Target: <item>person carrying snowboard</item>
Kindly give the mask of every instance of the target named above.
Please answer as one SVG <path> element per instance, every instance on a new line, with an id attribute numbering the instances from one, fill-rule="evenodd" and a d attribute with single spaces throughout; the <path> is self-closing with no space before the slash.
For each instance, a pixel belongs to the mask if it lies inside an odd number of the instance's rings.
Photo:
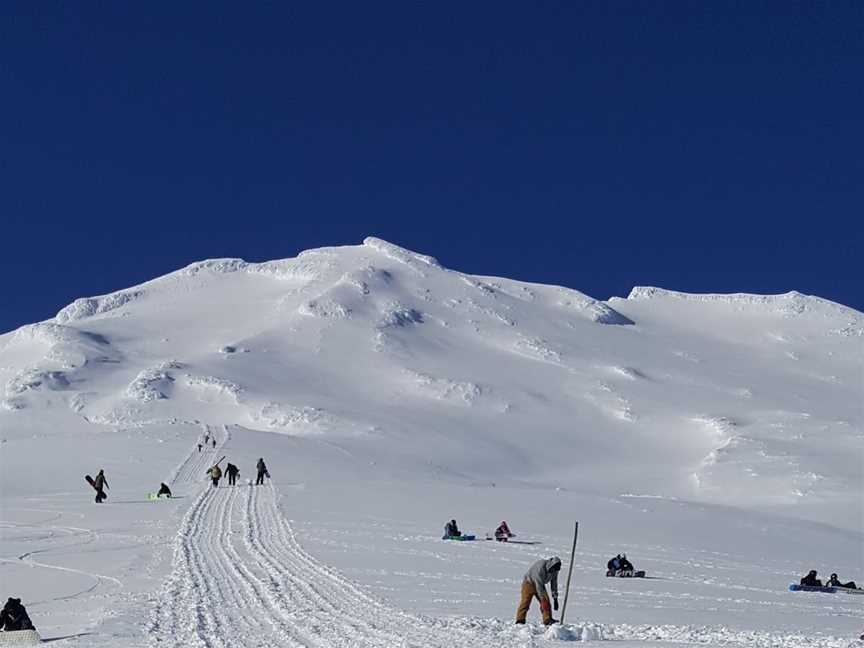
<path id="1" fill-rule="evenodd" d="M 823 587 L 821 580 L 817 578 L 817 570 L 810 570 L 806 576 L 800 579 L 800 586 Z"/>
<path id="2" fill-rule="evenodd" d="M 228 479 L 229 485 L 234 486 L 236 483 L 236 478 L 240 471 L 234 464 L 228 463 L 226 467 L 226 472 Z"/>
<path id="3" fill-rule="evenodd" d="M 500 542 L 507 542 L 509 538 L 516 536 L 510 531 L 509 527 L 506 522 L 507 521 L 502 521 L 494 533 L 495 539 Z"/>
<path id="4" fill-rule="evenodd" d="M 218 487 L 218 483 L 222 476 L 222 469 L 216 464 L 207 470 L 207 475 L 211 478 L 213 487 Z"/>
<path id="5" fill-rule="evenodd" d="M 164 496 L 171 499 L 172 495 L 170 488 L 164 483 L 160 483 L 160 488 L 157 494 L 157 498 Z"/>
<path id="6" fill-rule="evenodd" d="M 95 503 L 101 503 L 108 497 L 104 490 L 105 489 L 111 489 L 104 474 L 104 469 L 100 469 L 93 483 L 93 486 L 96 491 Z"/>
<path id="7" fill-rule="evenodd" d="M 263 458 L 259 458 L 256 467 L 257 472 L 256 485 L 263 485 L 264 481 L 264 477 L 270 478 L 270 475 Z"/>
<path id="8" fill-rule="evenodd" d="M 9 598 L 0 614 L 0 629 L 11 632 L 25 630 L 33 630 L 34 627 L 27 613 L 25 608 L 21 603 L 21 598 L 10 598 Z"/>
<path id="9" fill-rule="evenodd" d="M 532 599 L 536 597 L 539 601 L 543 622 L 547 626 L 557 622 L 552 616 L 552 610 L 546 590 L 546 584 L 549 583 L 554 604 L 554 610 L 558 611 L 558 587 L 557 578 L 562 566 L 561 559 L 557 556 L 546 559 L 541 559 L 532 564 L 528 571 L 524 575 L 521 588 L 521 595 L 516 617 L 516 624 L 525 624 Z"/>

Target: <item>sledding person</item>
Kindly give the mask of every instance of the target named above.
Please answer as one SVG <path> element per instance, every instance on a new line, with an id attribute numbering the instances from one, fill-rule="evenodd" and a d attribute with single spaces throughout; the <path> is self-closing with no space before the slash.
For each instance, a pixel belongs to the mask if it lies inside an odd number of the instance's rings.
<path id="1" fill-rule="evenodd" d="M 27 613 L 25 608 L 21 603 L 21 598 L 10 598 L 9 598 L 0 614 L 0 629 L 10 632 L 12 631 L 33 630 L 34 627 Z"/>
<path id="2" fill-rule="evenodd" d="M 554 610 L 558 611 L 558 587 L 557 578 L 562 565 L 560 558 L 556 557 L 541 559 L 533 563 L 523 578 L 520 601 L 516 617 L 516 624 L 524 624 L 532 600 L 535 596 L 539 601 L 544 625 L 550 625 L 557 622 L 552 616 L 552 610 L 546 590 L 546 584 L 549 583 L 554 604 Z"/>
<path id="3" fill-rule="evenodd" d="M 817 578 L 817 570 L 810 570 L 806 576 L 800 579 L 800 585 L 805 586 L 822 587 L 822 583 L 820 579 Z"/>
<path id="4" fill-rule="evenodd" d="M 107 495 L 104 491 L 104 489 L 111 489 L 104 474 L 104 469 L 101 468 L 93 482 L 93 486 L 96 491 L 95 503 L 101 503 L 107 498 Z"/>
<path id="5" fill-rule="evenodd" d="M 228 463 L 226 467 L 226 472 L 228 479 L 229 485 L 235 485 L 236 481 L 236 478 L 240 471 L 234 464 Z"/>
<path id="6" fill-rule="evenodd" d="M 256 467 L 257 472 L 256 485 L 263 485 L 265 476 L 270 478 L 270 475 L 263 458 L 259 458 Z"/>
<path id="7" fill-rule="evenodd" d="M 160 488 L 157 494 L 157 498 L 164 496 L 168 498 L 172 498 L 172 494 L 170 489 L 164 482 L 160 484 Z"/>
<path id="8" fill-rule="evenodd" d="M 511 532 L 506 522 L 507 521 L 502 521 L 495 531 L 494 536 L 497 541 L 507 542 L 509 538 L 516 536 Z"/>
<path id="9" fill-rule="evenodd" d="M 207 470 L 207 475 L 211 478 L 213 487 L 218 487 L 218 483 L 222 476 L 222 471 L 220 467 L 216 464 Z"/>
<path id="10" fill-rule="evenodd" d="M 850 581 L 846 583 L 841 583 L 836 573 L 832 573 L 826 585 L 834 587 L 841 587 L 845 588 L 858 589 L 854 581 Z"/>
<path id="11" fill-rule="evenodd" d="M 445 524 L 444 534 L 442 539 L 457 538 L 462 536 L 461 532 L 458 528 L 456 521 L 454 519 Z"/>

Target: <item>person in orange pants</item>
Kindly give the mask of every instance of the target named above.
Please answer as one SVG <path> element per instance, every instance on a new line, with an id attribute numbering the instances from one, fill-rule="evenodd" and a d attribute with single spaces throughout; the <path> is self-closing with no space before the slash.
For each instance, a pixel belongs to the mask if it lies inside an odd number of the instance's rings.
<path id="1" fill-rule="evenodd" d="M 544 625 L 550 625 L 557 622 L 552 616 L 552 606 L 546 591 L 546 584 L 549 583 L 554 603 L 554 610 L 558 610 L 558 590 L 557 577 L 561 567 L 561 560 L 557 557 L 552 557 L 548 559 L 541 559 L 532 564 L 523 579 L 519 606 L 517 611 L 516 624 L 525 624 L 532 599 L 536 597 L 539 601 Z"/>

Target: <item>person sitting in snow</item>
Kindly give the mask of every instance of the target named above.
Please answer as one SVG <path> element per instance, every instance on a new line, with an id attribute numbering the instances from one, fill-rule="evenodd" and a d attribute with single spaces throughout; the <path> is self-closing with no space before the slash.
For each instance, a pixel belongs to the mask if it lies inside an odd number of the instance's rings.
<path id="1" fill-rule="evenodd" d="M 617 571 L 621 568 L 621 554 L 619 554 L 607 561 L 607 576 L 614 576 Z"/>
<path id="2" fill-rule="evenodd" d="M 806 576 L 800 579 L 800 586 L 822 587 L 822 584 L 821 580 L 817 578 L 817 570 L 810 570 Z"/>
<path id="3" fill-rule="evenodd" d="M 160 483 L 160 488 L 157 494 L 157 498 L 164 496 L 168 498 L 172 498 L 172 494 L 170 488 L 164 483 Z"/>
<path id="4" fill-rule="evenodd" d="M 34 627 L 27 613 L 25 608 L 21 603 L 21 599 L 10 597 L 0 614 L 0 629 L 7 631 L 11 631 L 32 630 Z"/>
<path id="5" fill-rule="evenodd" d="M 461 531 L 459 530 L 455 519 L 453 519 L 446 524 L 443 539 L 447 539 L 455 537 L 461 537 L 462 535 Z"/>
<path id="6" fill-rule="evenodd" d="M 507 542 L 509 538 L 514 537 L 515 534 L 511 533 L 506 521 L 502 521 L 501 523 L 495 531 L 494 536 L 497 541 Z"/>
<path id="7" fill-rule="evenodd" d="M 858 589 L 854 581 L 850 581 L 846 583 L 840 582 L 838 577 L 836 573 L 832 573 L 827 583 L 828 586 L 837 587 L 849 588 L 854 589 Z"/>
<path id="8" fill-rule="evenodd" d="M 634 567 L 632 563 L 627 559 L 626 554 L 621 554 L 620 567 L 621 571 L 634 571 Z"/>

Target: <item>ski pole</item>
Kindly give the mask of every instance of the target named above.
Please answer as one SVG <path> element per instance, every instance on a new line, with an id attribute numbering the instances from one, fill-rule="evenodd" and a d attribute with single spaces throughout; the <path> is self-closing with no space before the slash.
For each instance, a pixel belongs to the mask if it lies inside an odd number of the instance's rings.
<path id="1" fill-rule="evenodd" d="M 563 625 L 565 620 L 565 616 L 569 594 L 571 580 L 577 540 L 579 523 L 576 520 L 574 530 L 574 534 L 570 560 L 566 585 L 565 596 L 561 613 L 560 623 Z"/>

